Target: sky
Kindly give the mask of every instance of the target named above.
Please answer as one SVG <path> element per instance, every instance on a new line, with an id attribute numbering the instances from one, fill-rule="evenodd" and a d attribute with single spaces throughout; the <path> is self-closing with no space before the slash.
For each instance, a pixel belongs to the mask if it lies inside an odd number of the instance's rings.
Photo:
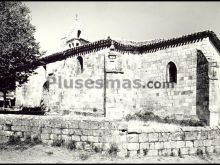
<path id="1" fill-rule="evenodd" d="M 213 30 L 220 38 L 220 2 L 161 2 L 140 2 L 121 2 L 108 2 L 86 1 L 82 2 L 66 1 L 44 1 L 35 2 L 28 1 L 30 2 L 22 2 L 28 6 L 31 12 L 31 23 L 36 27 L 35 38 L 40 44 L 42 51 L 47 51 L 47 55 L 58 51 L 61 44 L 61 38 L 67 33 L 77 14 L 79 19 L 83 26 L 86 37 L 89 41 L 94 41 L 106 38 L 109 36 L 114 39 L 124 39 L 136 41 L 143 41 L 161 38 L 167 39 L 206 30 Z"/>

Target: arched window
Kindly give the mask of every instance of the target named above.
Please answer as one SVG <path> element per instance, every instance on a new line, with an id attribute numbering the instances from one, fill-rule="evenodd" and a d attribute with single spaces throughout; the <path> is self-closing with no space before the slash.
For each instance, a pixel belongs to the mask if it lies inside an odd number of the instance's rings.
<path id="1" fill-rule="evenodd" d="M 82 73 L 83 71 L 83 58 L 80 56 L 78 56 L 77 59 L 80 65 L 81 71 Z"/>
<path id="2" fill-rule="evenodd" d="M 79 29 L 77 32 L 77 38 L 80 38 L 81 31 Z"/>
<path id="3" fill-rule="evenodd" d="M 167 66 L 167 82 L 176 83 L 177 83 L 177 70 L 176 66 L 173 62 L 169 62 Z"/>
<path id="4" fill-rule="evenodd" d="M 49 91 L 49 81 L 46 81 L 43 85 L 43 90 L 45 91 Z"/>

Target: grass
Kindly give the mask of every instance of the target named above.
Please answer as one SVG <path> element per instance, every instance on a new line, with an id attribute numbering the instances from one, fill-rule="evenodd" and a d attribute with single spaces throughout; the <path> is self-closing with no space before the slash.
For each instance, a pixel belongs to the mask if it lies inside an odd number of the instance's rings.
<path id="1" fill-rule="evenodd" d="M 155 121 L 161 123 L 174 124 L 184 126 L 204 126 L 207 124 L 203 121 L 191 120 L 187 119 L 189 120 L 178 120 L 174 118 L 168 117 L 170 116 L 165 116 L 164 118 L 160 118 L 162 117 L 156 115 L 152 112 L 144 112 L 140 111 L 134 114 L 133 115 L 129 114 L 125 117 L 126 121 L 135 120 L 148 121 Z"/>
<path id="2" fill-rule="evenodd" d="M 37 137 L 36 137 L 33 139 L 32 140 L 29 136 L 27 137 L 22 141 L 20 137 L 20 136 L 11 135 L 6 143 L 4 143 L 0 144 L 0 149 L 2 150 L 6 150 L 10 148 L 16 150 L 25 150 L 29 148 L 42 143 L 40 139 Z"/>

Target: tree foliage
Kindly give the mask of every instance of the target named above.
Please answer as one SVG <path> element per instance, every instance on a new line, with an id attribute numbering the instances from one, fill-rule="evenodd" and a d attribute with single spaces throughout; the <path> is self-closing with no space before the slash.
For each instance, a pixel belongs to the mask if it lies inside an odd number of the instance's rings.
<path id="1" fill-rule="evenodd" d="M 16 81 L 19 86 L 20 85 L 27 81 L 29 76 L 33 73 L 35 68 L 35 64 L 40 54 L 39 49 L 39 45 L 36 41 L 34 37 L 35 27 L 31 23 L 30 11 L 22 2 L 8 1 L 10 2 L 2 1 L 0 3 L 0 91 L 7 94 L 7 91 L 14 90 L 16 85 L 15 84 Z"/>

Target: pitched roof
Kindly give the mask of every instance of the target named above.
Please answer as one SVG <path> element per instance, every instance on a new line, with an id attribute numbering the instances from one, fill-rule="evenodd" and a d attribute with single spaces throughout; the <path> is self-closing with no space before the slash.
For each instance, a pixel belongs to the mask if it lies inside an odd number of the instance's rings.
<path id="1" fill-rule="evenodd" d="M 131 42 L 123 43 L 119 41 L 113 40 L 109 38 L 104 40 L 101 40 L 83 45 L 78 47 L 73 48 L 60 52 L 55 53 L 48 56 L 43 57 L 40 59 L 41 63 L 40 65 L 45 64 L 51 63 L 53 62 L 62 60 L 72 56 L 76 56 L 98 51 L 102 49 L 108 48 L 110 47 L 112 42 L 113 42 L 115 49 L 118 51 L 124 52 L 139 53 L 156 52 L 154 51 L 165 49 L 169 47 L 174 47 L 200 41 L 205 38 L 209 37 L 210 40 L 213 44 L 218 50 L 220 53 L 220 41 L 214 32 L 212 31 L 206 30 L 208 31 L 204 31 L 187 35 L 183 35 L 183 36 L 166 40 L 154 40 L 151 42 L 147 42 L 140 44 L 134 43 L 134 41 L 131 45 Z"/>

